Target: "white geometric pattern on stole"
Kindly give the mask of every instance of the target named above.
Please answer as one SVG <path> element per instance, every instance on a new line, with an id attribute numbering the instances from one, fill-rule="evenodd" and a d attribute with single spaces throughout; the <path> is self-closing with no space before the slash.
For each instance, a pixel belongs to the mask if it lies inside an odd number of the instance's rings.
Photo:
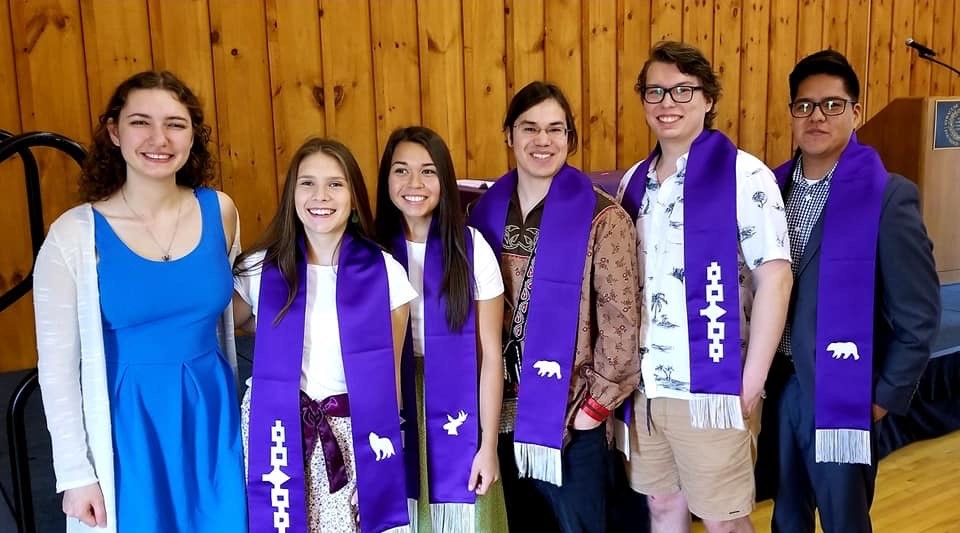
<path id="1" fill-rule="evenodd" d="M 700 310 L 699 315 L 708 317 L 707 336 L 710 341 L 709 354 L 714 363 L 719 363 L 724 356 L 722 343 L 725 338 L 725 324 L 717 321 L 727 311 L 718 305 L 724 301 L 723 288 L 721 281 L 721 267 L 715 260 L 707 268 L 706 299 L 708 306 Z"/>
<path id="2" fill-rule="evenodd" d="M 291 478 L 280 468 L 288 466 L 287 455 L 287 449 L 285 445 L 285 428 L 278 418 L 272 428 L 271 437 L 273 445 L 270 450 L 271 452 L 270 463 L 272 467 L 271 471 L 261 476 L 263 482 L 271 483 L 271 504 L 275 510 L 273 514 L 274 527 L 280 533 L 285 533 L 290 526 L 290 519 L 288 511 L 290 507 L 289 490 L 281 486 Z"/>

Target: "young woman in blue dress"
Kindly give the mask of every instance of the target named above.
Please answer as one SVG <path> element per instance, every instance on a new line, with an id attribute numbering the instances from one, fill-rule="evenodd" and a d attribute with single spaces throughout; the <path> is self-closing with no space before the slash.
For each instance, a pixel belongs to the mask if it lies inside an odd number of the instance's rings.
<path id="1" fill-rule="evenodd" d="M 39 378 L 52 444 L 54 467 L 69 533 L 102 527 L 111 532 L 246 531 L 246 520 L 231 301 L 232 287 L 231 262 L 239 247 L 237 210 L 228 195 L 204 187 L 213 179 L 213 166 L 208 144 L 211 133 L 196 95 L 171 73 L 149 71 L 136 74 L 118 86 L 99 119 L 80 179 L 80 193 L 85 203 L 66 212 L 53 223 L 37 259 L 34 276 Z"/>

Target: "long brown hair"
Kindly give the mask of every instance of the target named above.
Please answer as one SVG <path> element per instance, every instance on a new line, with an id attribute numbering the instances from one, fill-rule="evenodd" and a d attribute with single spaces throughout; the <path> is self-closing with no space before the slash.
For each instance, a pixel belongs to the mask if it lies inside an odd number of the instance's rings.
<path id="1" fill-rule="evenodd" d="M 446 298 L 446 321 L 453 330 L 459 330 L 467 318 L 472 302 L 471 270 L 466 250 L 465 227 L 465 217 L 461 207 L 454 166 L 448 147 L 437 133 L 425 127 L 418 126 L 397 129 L 390 136 L 381 159 L 378 174 L 377 197 L 376 233 L 379 243 L 389 250 L 393 245 L 393 239 L 398 231 L 403 232 L 403 215 L 393 203 L 389 194 L 389 179 L 394 152 L 400 143 L 407 142 L 418 144 L 426 150 L 435 165 L 440 185 L 440 195 L 439 202 L 433 213 L 439 228 L 442 252 L 443 277 L 440 291 Z"/>
<path id="2" fill-rule="evenodd" d="M 109 100 L 106 109 L 99 117 L 88 153 L 83 163 L 79 182 L 81 198 L 85 201 L 102 200 L 117 191 L 126 182 L 126 163 L 119 147 L 109 138 L 108 123 L 118 123 L 120 113 L 127 101 L 130 93 L 135 90 L 158 89 L 169 91 L 188 111 L 194 136 L 187 163 L 175 173 L 177 185 L 193 188 L 209 183 L 214 178 L 214 160 L 208 148 L 212 128 L 204 122 L 203 110 L 199 100 L 189 88 L 173 74 L 167 71 L 144 71 L 130 77 L 118 86 Z"/>
<path id="3" fill-rule="evenodd" d="M 288 289 L 287 302 L 274 319 L 275 323 L 281 319 L 295 299 L 298 288 L 296 267 L 300 250 L 298 242 L 304 237 L 303 225 L 296 212 L 295 192 L 300 165 L 306 157 L 320 153 L 330 156 L 338 162 L 344 171 L 351 195 L 352 210 L 357 214 L 356 221 L 351 214 L 346 231 L 359 238 L 371 239 L 373 234 L 373 219 L 362 173 L 356 160 L 348 148 L 340 142 L 330 139 L 310 138 L 293 155 L 286 175 L 278 209 L 264 233 L 256 243 L 236 258 L 233 270 L 235 276 L 251 275 L 251 271 L 260 269 L 264 263 L 275 263 L 279 269 Z M 262 261 L 248 265 L 243 264 L 248 257 L 262 251 L 266 252 Z"/>

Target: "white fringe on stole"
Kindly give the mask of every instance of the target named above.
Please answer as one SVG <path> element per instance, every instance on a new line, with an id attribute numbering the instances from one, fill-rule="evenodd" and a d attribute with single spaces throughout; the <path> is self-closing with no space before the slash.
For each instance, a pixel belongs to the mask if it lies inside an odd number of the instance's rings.
<path id="1" fill-rule="evenodd" d="M 411 529 L 411 525 L 404 525 L 385 530 L 384 533 L 416 533 L 416 529 Z"/>
<path id="2" fill-rule="evenodd" d="M 551 483 L 558 486 L 562 486 L 561 450 L 529 443 L 515 442 L 514 446 L 519 478 L 528 477 Z"/>
<path id="3" fill-rule="evenodd" d="M 871 464 L 870 431 L 853 429 L 817 429 L 815 433 L 815 444 L 816 448 L 815 459 L 816 463 L 829 462 L 851 464 Z"/>
<path id="4" fill-rule="evenodd" d="M 629 424 L 620 419 L 614 418 L 613 424 L 615 445 L 617 449 L 621 451 L 627 460 L 631 458 L 630 451 L 630 443 Z M 632 397 L 630 397 L 625 401 L 633 401 Z M 636 411 L 634 411 L 634 417 L 636 417 Z"/>
<path id="5" fill-rule="evenodd" d="M 408 498 L 408 513 L 411 527 L 411 531 L 416 532 L 418 531 L 418 520 L 419 516 L 418 499 Z"/>
<path id="6" fill-rule="evenodd" d="M 714 429 L 731 429 L 746 430 L 744 423 L 739 396 L 718 394 L 693 394 L 689 403 L 692 426 L 697 428 Z"/>
<path id="7" fill-rule="evenodd" d="M 475 526 L 476 522 L 475 511 L 475 505 L 467 503 L 439 503 L 430 505 L 432 531 L 439 533 L 475 533 Z"/>

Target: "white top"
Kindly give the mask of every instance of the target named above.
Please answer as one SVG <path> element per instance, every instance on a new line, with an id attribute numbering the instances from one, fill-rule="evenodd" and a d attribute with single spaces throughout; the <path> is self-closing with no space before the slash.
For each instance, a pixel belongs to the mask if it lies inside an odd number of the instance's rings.
<path id="1" fill-rule="evenodd" d="M 647 312 L 642 315 L 649 323 L 643 346 L 647 349 L 641 364 L 642 380 L 646 395 L 651 398 L 662 397 L 690 399 L 689 345 L 684 268 L 684 197 L 683 186 L 688 153 L 677 159 L 677 172 L 658 183 L 654 165 L 650 166 L 647 178 L 647 187 L 636 222 L 639 260 L 645 265 L 644 302 Z M 791 260 L 784 204 L 773 173 L 757 158 L 739 149 L 736 160 L 737 218 L 740 241 L 738 252 L 740 296 L 740 326 L 742 358 L 749 338 L 749 326 L 754 290 L 750 271 L 763 263 L 773 260 Z M 623 177 L 618 197 L 622 194 L 640 163 L 636 163 Z"/>
<path id="2" fill-rule="evenodd" d="M 342 356 L 336 307 L 336 266 L 307 265 L 306 315 L 304 333 L 304 349 L 302 361 L 300 387 L 307 395 L 316 400 L 347 392 Z M 400 264 L 387 253 L 383 252 L 387 271 L 391 310 L 408 303 L 417 295 L 407 279 L 406 273 Z M 234 287 L 239 296 L 252 307 L 254 317 L 258 317 L 258 307 L 260 291 L 261 270 L 258 266 L 246 274 L 234 277 Z M 258 252 L 245 259 L 244 265 L 255 265 L 261 262 L 266 252 Z"/>
<path id="3" fill-rule="evenodd" d="M 74 518 L 66 518 L 68 533 L 88 532 L 116 533 L 116 523 L 113 449 L 96 260 L 93 212 L 90 204 L 83 204 L 67 211 L 52 224 L 36 260 L 33 291 L 38 347 L 38 378 L 52 444 L 53 460 L 58 492 L 98 482 L 104 497 L 107 525 L 105 529 L 87 527 Z M 237 369 L 232 308 L 229 304 L 219 322 L 218 335 L 222 351 L 236 374 Z M 239 219 L 236 237 L 229 255 L 231 263 L 239 252 Z"/>
<path id="4" fill-rule="evenodd" d="M 474 281 L 473 292 L 474 300 L 488 300 L 503 294 L 504 288 L 499 264 L 492 249 L 480 233 L 474 228 L 470 227 L 474 245 L 473 260 L 473 271 Z M 413 339 L 413 348 L 415 356 L 422 357 L 424 352 L 424 311 L 422 298 L 423 288 L 423 273 L 426 247 L 426 243 L 421 243 L 406 241 L 407 247 L 408 266 L 407 270 L 410 282 L 418 294 L 411 302 L 410 311 L 411 328 Z"/>

